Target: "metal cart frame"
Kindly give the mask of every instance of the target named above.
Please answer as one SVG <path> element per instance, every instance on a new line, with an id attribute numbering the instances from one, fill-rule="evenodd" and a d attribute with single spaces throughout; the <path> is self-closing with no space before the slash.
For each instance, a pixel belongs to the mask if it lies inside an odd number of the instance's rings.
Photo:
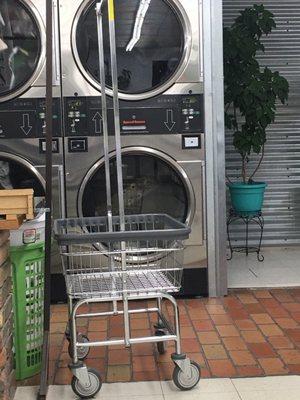
<path id="1" fill-rule="evenodd" d="M 182 353 L 180 336 L 179 311 L 176 300 L 170 293 L 180 290 L 183 267 L 183 262 L 176 258 L 184 251 L 183 241 L 190 235 L 190 228 L 166 215 L 151 215 L 125 216 L 124 206 L 121 144 L 115 25 L 114 0 L 99 0 L 96 7 L 99 53 L 104 149 L 107 202 L 107 217 L 81 218 L 55 221 L 55 236 L 60 246 L 69 300 L 69 327 L 66 334 L 70 342 L 69 351 L 72 361 L 70 368 L 73 374 L 72 385 L 73 391 L 81 398 L 91 398 L 101 389 L 101 377 L 96 370 L 88 368 L 83 362 L 92 346 L 123 345 L 127 347 L 141 343 L 156 343 L 160 354 L 165 352 L 164 342 L 175 341 L 175 352 L 172 356 L 175 366 L 172 380 L 180 390 L 189 390 L 196 386 L 200 379 L 200 367 Z M 108 146 L 108 128 L 103 36 L 102 6 L 107 1 L 108 9 L 114 112 L 119 208 L 119 216 L 112 216 L 110 169 Z M 90 342 L 87 336 L 77 333 L 77 319 L 82 318 L 113 316 L 122 315 L 124 319 L 124 338 Z M 130 315 L 140 313 L 158 313 L 158 319 L 155 328 L 155 335 L 147 337 L 133 338 L 130 333 Z M 112 303 L 112 311 L 87 313 L 79 313 L 79 309 L 86 304 L 108 302 Z M 156 307 L 146 307 L 138 309 L 129 309 L 130 300 L 156 300 Z M 162 311 L 163 300 L 169 301 L 174 309 L 174 328 Z M 147 255 L 147 261 L 139 261 L 139 254 Z M 128 255 L 135 257 L 138 261 L 128 260 Z M 122 301 L 123 310 L 118 308 L 118 301 Z"/>

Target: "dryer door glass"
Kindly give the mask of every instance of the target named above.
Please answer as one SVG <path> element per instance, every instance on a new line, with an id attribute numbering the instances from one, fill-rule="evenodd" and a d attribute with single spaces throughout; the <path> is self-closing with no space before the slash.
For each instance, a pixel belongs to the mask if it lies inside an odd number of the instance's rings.
<path id="1" fill-rule="evenodd" d="M 183 176 L 165 161 L 158 157 L 150 155 L 138 154 L 126 154 L 122 156 L 123 171 L 125 215 L 156 213 L 165 213 L 170 215 L 180 221 L 185 222 L 189 211 L 189 204 L 188 195 Z M 103 163 L 87 183 L 84 189 L 82 205 L 82 210 L 83 216 L 102 216 L 107 215 L 106 196 L 105 168 Z M 110 162 L 111 173 L 113 214 L 118 215 L 118 194 L 116 167 L 116 161 L 114 157 Z"/>
<path id="2" fill-rule="evenodd" d="M 33 75 L 37 67 L 40 58 L 41 48 L 41 41 L 39 29 L 36 21 L 33 15 L 27 6 L 21 0 L 1 0 L 0 3 L 0 97 L 5 97 L 21 89 L 30 79 Z"/>
<path id="3" fill-rule="evenodd" d="M 183 24 L 178 13 L 168 0 L 115 0 L 118 74 L 119 88 L 120 92 L 127 94 L 142 94 L 153 90 L 171 81 L 181 64 L 183 59 L 185 39 Z M 92 1 L 80 16 L 77 26 L 76 37 L 76 45 L 80 63 L 94 81 L 99 81 L 98 42 L 95 9 L 96 1 Z M 104 10 L 104 37 L 106 76 L 107 85 L 111 88 L 111 71 L 109 45 L 109 32 L 107 10 L 107 5 Z"/>
<path id="4" fill-rule="evenodd" d="M 33 189 L 34 191 L 35 205 L 39 206 L 39 203 L 44 203 L 45 193 L 42 182 L 40 180 L 33 171 L 36 171 L 30 169 L 21 162 L 8 156 L 6 157 L 0 156 L 0 189 Z"/>

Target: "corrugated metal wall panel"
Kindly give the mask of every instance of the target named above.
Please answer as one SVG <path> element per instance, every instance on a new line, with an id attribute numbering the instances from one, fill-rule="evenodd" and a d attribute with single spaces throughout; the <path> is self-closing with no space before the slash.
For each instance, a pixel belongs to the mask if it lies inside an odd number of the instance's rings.
<path id="1" fill-rule="evenodd" d="M 300 244 L 300 0 L 264 0 L 263 3 L 267 9 L 274 13 L 277 27 L 268 38 L 264 39 L 266 50 L 265 54 L 259 54 L 260 63 L 269 67 L 273 70 L 277 70 L 288 79 L 290 86 L 290 92 L 288 104 L 283 106 L 279 104 L 276 121 L 268 130 L 268 139 L 266 147 L 266 155 L 261 169 L 255 179 L 267 182 L 269 186 L 265 198 L 265 204 L 263 212 L 265 218 L 264 245 L 271 245 Z M 231 132 L 226 132 L 226 162 L 227 174 L 231 179 L 239 176 L 240 159 L 233 147 Z M 224 18 L 224 25 L 229 26 L 240 11 L 252 5 L 256 1 L 242 0 L 223 0 Z M 237 240 L 244 227 L 240 225 L 233 228 L 233 237 Z M 256 234 L 252 233 L 251 237 L 255 238 Z"/>

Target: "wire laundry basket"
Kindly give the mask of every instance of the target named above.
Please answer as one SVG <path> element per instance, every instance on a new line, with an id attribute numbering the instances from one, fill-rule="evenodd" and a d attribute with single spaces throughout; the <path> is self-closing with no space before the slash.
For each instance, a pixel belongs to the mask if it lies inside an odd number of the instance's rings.
<path id="1" fill-rule="evenodd" d="M 61 248 L 61 254 L 68 295 L 74 298 L 82 298 L 99 297 L 104 298 L 121 297 L 125 289 L 129 295 L 146 294 L 157 292 L 179 292 L 181 285 L 183 262 L 184 240 L 188 238 L 191 229 L 165 214 L 148 214 L 146 215 L 133 215 L 125 217 L 125 231 L 120 231 L 120 217 L 113 217 L 112 223 L 113 231 L 109 232 L 108 217 L 83 218 L 60 220 L 55 221 L 55 236 Z M 126 269 L 122 268 L 122 256 L 126 261 Z M 126 275 L 126 287 L 124 287 L 124 275 Z M 125 245 L 125 250 L 122 250 L 122 241 Z"/>

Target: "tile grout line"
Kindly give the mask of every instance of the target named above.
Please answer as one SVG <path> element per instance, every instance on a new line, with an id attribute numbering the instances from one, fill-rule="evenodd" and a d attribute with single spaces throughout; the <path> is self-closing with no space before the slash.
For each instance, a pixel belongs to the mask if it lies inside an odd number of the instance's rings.
<path id="1" fill-rule="evenodd" d="M 265 371 L 260 364 L 258 360 L 258 358 L 251 350 L 249 346 L 250 343 L 247 342 L 242 335 L 243 329 L 240 329 L 237 324 L 237 319 L 232 319 L 233 323 L 237 330 L 238 330 L 240 337 L 245 345 L 247 350 L 252 356 L 256 362 L 255 366 L 261 369 L 264 375 L 265 376 L 266 376 L 266 372 Z M 240 299 L 238 295 L 238 291 L 237 289 L 237 294 L 234 294 L 234 298 L 241 303 L 241 308 L 247 313 L 248 317 L 246 318 L 254 323 L 257 330 L 259 332 L 264 336 L 262 332 L 260 330 L 256 322 L 252 318 L 250 313 L 245 306 L 246 303 L 243 303 L 241 299 Z M 255 292 L 248 289 L 245 291 L 249 294 L 252 294 L 255 299 L 257 300 L 258 304 L 260 304 L 259 299 L 257 299 L 254 293 Z M 226 313 L 230 314 L 225 304 L 224 305 L 224 309 L 225 307 Z M 232 359 L 233 363 L 235 362 Z"/>
<path id="2" fill-rule="evenodd" d="M 282 374 L 282 376 L 290 375 L 289 369 L 285 360 L 281 357 L 280 352 L 279 354 L 280 349 L 275 349 L 275 348 L 270 341 L 270 335 L 269 337 L 264 334 L 259 325 L 255 322 L 251 316 L 249 312 L 249 316 L 257 326 L 258 329 L 261 333 L 265 339 L 268 344 L 269 344 L 276 354 L 276 358 L 278 358 L 282 363 L 284 367 L 287 371 L 289 373 L 285 374 Z M 269 313 L 268 309 L 265 305 L 260 302 L 260 299 L 255 296 L 255 291 L 253 291 L 253 296 L 257 299 L 259 304 L 263 307 L 264 311 L 270 316 L 273 322 L 284 334 L 283 336 L 285 337 L 287 336 L 284 329 L 279 326 L 272 314 Z M 274 294 L 273 294 L 271 289 L 267 290 L 270 294 L 272 299 L 276 301 L 279 305 L 281 307 L 288 313 L 289 318 L 294 319 L 292 316 L 291 312 L 288 310 L 283 306 L 284 302 L 279 301 Z M 291 339 L 288 335 L 288 339 L 290 340 L 293 345 L 293 349 L 297 349 L 298 348 L 296 344 L 293 339 Z M 295 302 L 295 298 L 291 295 L 291 296 Z"/>
<path id="3" fill-rule="evenodd" d="M 236 377 L 239 377 L 238 368 L 239 366 L 236 364 L 231 355 L 231 351 L 227 349 L 227 348 L 224 341 L 227 337 L 227 336 L 221 336 L 218 329 L 218 324 L 216 324 L 212 318 L 212 315 L 220 315 L 218 314 L 212 314 L 207 311 L 211 322 L 214 328 L 214 330 L 220 340 L 220 343 L 224 349 L 225 352 L 227 356 L 227 358 L 232 364 L 234 368 L 236 373 Z M 231 317 L 228 307 L 221 298 L 220 304 L 224 308 L 225 312 L 225 314 L 219 314 L 222 315 L 229 315 L 229 316 L 231 320 L 231 324 L 223 324 L 226 325 L 231 325 L 235 327 L 239 334 L 239 336 L 228 336 L 228 339 L 229 338 L 239 337 L 244 343 L 248 352 L 252 355 L 252 353 L 249 348 L 248 349 L 247 343 L 244 339 L 241 334 L 241 329 L 237 326 L 236 321 L 235 319 Z M 234 297 L 237 301 L 240 301 L 242 307 L 244 310 L 244 304 L 239 300 L 235 294 Z M 254 357 L 256 362 L 257 361 L 256 366 L 259 366 L 259 364 L 255 357 Z M 232 379 L 232 376 L 231 378 L 228 379 Z"/>
<path id="4" fill-rule="evenodd" d="M 287 300 L 283 297 L 277 297 L 276 292 L 268 289 L 269 298 L 275 300 L 277 304 L 270 302 L 263 302 L 264 297 L 256 297 L 256 290 L 243 290 L 244 293 L 253 295 L 257 302 L 261 307 L 261 311 L 253 312 L 249 311 L 246 307 L 247 303 L 243 303 L 238 296 L 241 290 L 231 292 L 231 296 L 239 302 L 243 310 L 247 311 L 248 316 L 248 320 L 253 322 L 257 331 L 261 333 L 265 341 L 270 347 L 274 351 L 275 355 L 271 357 L 255 355 L 241 336 L 242 331 L 237 324 L 238 320 L 231 318 L 231 324 L 236 327 L 242 340 L 246 344 L 246 348 L 256 361 L 256 365 L 264 371 L 263 367 L 258 363 L 258 359 L 262 359 L 275 358 L 281 361 L 284 367 L 289 372 L 280 376 L 293 375 L 295 371 L 288 362 L 283 360 L 281 353 L 279 353 L 280 348 L 275 348 L 270 341 L 271 337 L 265 335 L 261 329 L 262 324 L 256 323 L 252 314 L 256 314 L 265 313 L 271 317 L 272 323 L 280 328 L 284 335 L 290 342 L 293 346 L 292 350 L 299 352 L 299 343 L 297 337 L 291 336 L 286 331 L 290 329 L 296 329 L 300 331 L 296 308 L 290 307 L 284 307 L 289 303 L 300 303 L 300 292 L 292 291 L 289 288 L 283 293 L 290 294 L 290 300 Z M 204 357 L 205 366 L 210 373 L 208 361 L 203 351 L 203 347 L 197 334 L 202 331 L 197 331 L 193 323 L 198 317 L 191 317 L 190 312 L 193 308 L 188 307 L 188 300 L 181 300 L 180 305 L 185 311 L 187 315 L 187 321 L 194 332 L 197 343 L 200 345 L 200 352 L 196 352 Z M 213 328 L 225 351 L 228 359 L 232 361 L 234 368 L 238 368 L 231 357 L 230 352 L 224 344 L 224 337 L 218 333 L 217 326 L 212 319 L 213 315 L 206 310 L 209 303 L 205 298 L 203 302 L 199 299 L 199 305 L 202 305 L 208 316 L 208 320 L 212 323 Z M 290 318 L 298 324 L 297 328 L 282 328 L 276 320 L 276 318 Z M 61 358 L 53 360 L 54 373 L 53 374 L 53 382 L 56 379 L 60 364 Z M 281 308 L 286 311 L 286 316 L 273 316 L 272 306 Z M 230 312 L 231 308 L 229 302 L 228 304 L 221 298 L 217 304 L 222 304 L 225 310 L 226 314 L 230 316 Z M 62 342 L 58 346 L 62 351 L 64 344 L 64 334 L 59 332 L 53 332 L 54 335 L 58 334 L 62 336 Z M 158 356 L 155 349 L 153 355 L 156 362 L 156 373 L 158 366 L 157 360 Z M 148 322 L 152 328 L 150 316 L 148 316 Z M 106 330 L 109 331 L 109 325 Z M 132 351 L 130 356 L 133 357 Z M 108 362 L 105 363 L 107 368 Z M 52 310 L 51 316 L 54 314 Z M 60 324 L 59 320 L 56 324 Z M 266 376 L 265 371 L 263 376 Z M 107 353 L 105 358 L 109 355 Z M 131 382 L 133 380 L 131 375 Z M 129 364 L 132 366 L 132 362 Z"/>
<path id="5" fill-rule="evenodd" d="M 224 339 L 226 339 L 226 337 L 222 337 L 218 330 L 217 325 L 212 318 L 212 315 L 229 315 L 229 316 L 231 320 L 231 324 L 229 325 L 233 325 L 236 328 L 239 333 L 239 337 L 244 342 L 247 349 L 249 351 L 247 344 L 244 339 L 241 335 L 241 331 L 240 330 L 237 326 L 235 321 L 231 316 L 228 309 L 227 305 L 223 302 L 224 298 L 221 299 L 221 304 L 225 311 L 225 314 L 210 314 L 206 308 L 206 310 L 208 314 L 214 328 L 214 330 L 218 336 L 219 340 L 220 338 L 220 343 L 224 349 L 225 352 L 227 356 L 227 358 L 232 364 L 236 373 L 236 377 L 239 377 L 238 367 L 235 363 L 231 356 L 230 352 L 227 348 L 225 344 Z M 235 300 L 236 299 L 236 295 L 234 295 Z M 241 304 L 243 308 L 243 304 L 241 303 Z M 235 337 L 233 336 L 228 336 L 231 337 Z M 220 377 L 215 377 L 218 378 L 222 378 Z M 232 379 L 232 376 L 231 378 L 228 379 Z M 240 301 L 239 298 L 238 301 Z M 224 324 L 227 325 L 229 324 Z"/>
<path id="6" fill-rule="evenodd" d="M 278 351 L 269 341 L 269 337 L 264 334 L 261 329 L 258 323 L 253 319 L 252 314 L 260 314 L 258 313 L 250 313 L 245 306 L 246 303 L 244 303 L 239 299 L 238 294 L 239 290 L 232 290 L 233 294 L 236 299 L 241 303 L 242 308 L 246 311 L 248 315 L 248 319 L 255 324 L 257 330 L 261 333 L 265 340 L 276 354 L 276 358 L 278 358 L 283 364 L 286 368 L 286 364 L 281 357 Z M 252 295 L 256 299 L 258 304 L 263 308 L 264 312 L 270 316 L 274 324 L 284 331 L 276 322 L 273 316 L 271 316 L 266 306 L 260 302 L 260 298 L 256 297 L 255 290 L 250 290 L 248 289 L 244 291 Z M 258 367 L 261 368 L 266 377 L 266 373 L 260 364 L 257 357 L 251 350 L 248 346 L 248 342 L 245 341 L 241 335 L 241 339 L 246 343 L 246 347 L 249 352 L 254 358 Z M 274 299 L 283 307 L 281 302 L 274 296 L 271 290 L 267 290 L 270 294 L 271 298 Z M 242 331 L 237 325 L 235 319 L 233 319 L 233 323 L 236 327 L 240 334 L 240 336 Z M 223 302 L 227 315 L 229 311 Z M 286 310 L 291 318 L 293 319 L 291 313 L 287 310 Z M 269 356 L 265 358 L 270 358 Z"/>
<path id="7" fill-rule="evenodd" d="M 199 345 L 200 349 L 200 350 L 199 354 L 203 355 L 204 362 L 207 369 L 211 377 L 212 375 L 211 370 L 207 359 L 206 358 L 203 347 L 201 343 L 196 329 L 193 323 L 193 321 L 189 313 L 189 307 L 188 307 L 186 299 L 184 299 L 183 304 L 190 323 L 190 325 L 192 328 L 195 335 L 195 337 Z M 204 305 L 204 308 L 206 311 L 205 307 Z M 181 338 L 182 340 L 182 337 Z M 201 374 L 201 371 L 200 372 Z"/>
<path id="8" fill-rule="evenodd" d="M 275 353 L 277 358 L 281 361 L 285 368 L 288 370 L 287 365 L 281 357 L 278 351 L 269 341 L 269 337 L 264 334 L 259 325 L 252 317 L 253 314 L 260 314 L 258 313 L 250 313 L 244 305 L 248 303 L 243 303 L 239 298 L 237 294 L 234 294 L 235 298 L 236 298 L 241 302 L 242 308 L 246 311 L 248 315 L 248 319 L 252 321 L 255 324 L 256 328 L 261 334 L 264 337 L 266 344 L 267 342 Z M 258 304 L 262 307 L 266 314 L 270 316 L 274 324 L 282 330 L 275 321 L 273 316 L 269 313 L 266 306 L 260 302 L 260 299 L 255 296 L 255 290 L 248 289 L 245 291 L 252 295 L 257 300 Z M 257 363 L 256 365 L 263 370 L 264 376 L 267 376 L 266 372 L 259 362 L 257 356 L 253 354 L 253 352 L 249 349 L 248 344 L 250 344 L 243 339 L 244 343 L 245 342 L 247 349 L 254 358 Z M 272 294 L 271 290 L 267 290 L 270 294 L 272 299 L 274 299 L 281 305 L 283 304 L 278 301 L 274 295 Z M 242 332 L 236 324 L 235 320 L 233 320 L 234 325 L 235 325 L 240 333 Z M 291 314 L 286 310 L 289 314 L 292 319 Z M 261 357 L 264 358 L 272 358 L 270 357 Z M 289 375 L 287 374 L 283 374 L 282 376 Z M 228 310 L 225 311 L 228 312 Z"/>
<path id="9" fill-rule="evenodd" d="M 162 380 L 159 381 L 162 395 L 163 399 L 164 400 L 165 400 L 165 393 L 164 393 L 162 384 Z"/>
<path id="10" fill-rule="evenodd" d="M 61 360 L 60 356 L 63 352 L 64 342 L 66 340 L 65 337 L 65 333 L 67 328 L 68 321 L 63 323 L 65 323 L 65 332 L 63 333 L 62 334 L 62 341 L 60 347 L 59 345 L 61 352 L 60 350 L 60 354 L 54 362 L 54 368 L 52 380 L 52 384 L 54 385 L 55 383 L 56 377 L 59 370 L 59 365 Z M 55 334 L 53 333 L 51 333 L 51 328 L 50 326 L 50 330 L 49 347 L 49 354 L 50 352 L 51 346 L 54 346 L 52 345 L 51 344 L 51 334 Z M 53 311 L 52 312 L 50 318 L 52 317 Z M 51 319 L 50 320 L 51 322 Z"/>
<path id="11" fill-rule="evenodd" d="M 238 326 L 236 322 L 237 320 L 235 319 L 230 315 L 229 308 L 224 302 L 224 297 L 222 300 L 222 305 L 226 313 L 226 315 L 229 315 L 232 322 L 232 324 L 238 332 L 240 334 L 237 337 L 241 339 L 245 345 L 247 350 L 254 358 L 256 362 L 255 366 L 259 366 L 258 360 L 254 356 L 248 347 L 248 345 L 241 333 L 242 331 Z M 225 344 L 224 339 L 226 339 L 227 338 L 220 335 L 221 342 L 225 350 L 229 360 L 231 361 L 234 367 L 237 374 L 236 377 L 239 377 L 239 374 L 238 367 L 241 367 L 235 363 L 234 360 L 231 355 L 231 351 L 235 351 L 233 350 L 228 350 Z M 234 295 L 234 298 L 241 303 L 242 308 L 246 311 L 244 307 L 244 305 L 238 297 L 238 296 Z M 215 325 L 216 329 L 218 333 L 217 325 Z M 231 337 L 235 337 L 233 336 L 228 336 Z M 241 350 L 236 350 L 239 351 Z"/>
<path id="12" fill-rule="evenodd" d="M 240 400 L 243 400 L 241 394 L 238 390 L 234 382 L 234 379 L 231 378 L 230 380 Z M 240 378 L 243 379 L 247 379 L 245 378 Z"/>

